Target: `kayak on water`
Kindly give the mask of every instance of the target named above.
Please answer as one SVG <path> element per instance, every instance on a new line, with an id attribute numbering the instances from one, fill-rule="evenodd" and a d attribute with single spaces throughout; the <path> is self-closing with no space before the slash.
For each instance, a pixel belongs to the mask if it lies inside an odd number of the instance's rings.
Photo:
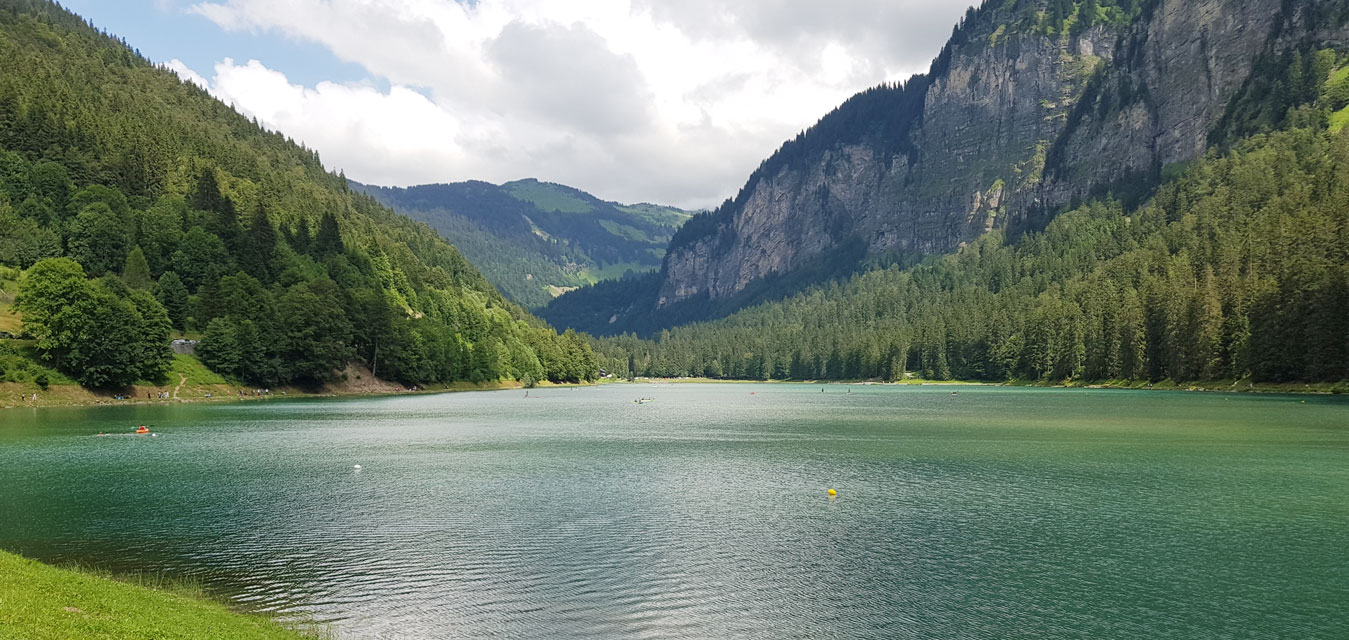
<path id="1" fill-rule="evenodd" d="M 108 433 L 100 432 L 96 435 L 102 437 L 115 436 L 144 435 L 158 436 L 158 433 L 152 433 L 150 429 L 147 425 L 140 425 L 131 432 L 129 433 Z"/>

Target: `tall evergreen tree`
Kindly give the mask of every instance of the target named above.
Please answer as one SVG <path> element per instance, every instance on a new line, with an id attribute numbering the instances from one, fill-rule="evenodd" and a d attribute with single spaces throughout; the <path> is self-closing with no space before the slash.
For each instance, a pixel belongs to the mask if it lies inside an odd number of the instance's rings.
<path id="1" fill-rule="evenodd" d="M 342 253 L 344 248 L 337 219 L 331 212 L 325 212 L 321 218 L 319 227 L 312 244 L 312 250 L 316 256 L 325 257 Z"/>
<path id="2" fill-rule="evenodd" d="M 273 269 L 277 240 L 277 233 L 260 202 L 251 219 L 245 242 L 245 250 L 240 266 L 251 275 L 263 282 L 270 282 L 274 276 Z"/>
<path id="3" fill-rule="evenodd" d="M 233 201 L 220 190 L 215 168 L 205 168 L 201 173 L 190 203 L 193 208 L 211 214 L 205 226 L 212 233 L 221 239 L 231 251 L 239 251 L 242 243 L 242 230 Z"/>
<path id="4" fill-rule="evenodd" d="M 148 290 L 154 285 L 149 266 L 144 253 L 138 244 L 128 255 L 124 266 L 121 272 L 122 279 L 130 288 L 141 290 Z"/>
<path id="5" fill-rule="evenodd" d="M 187 289 L 177 274 L 172 271 L 166 271 L 159 279 L 155 288 L 155 294 L 157 299 L 164 307 L 173 327 L 180 331 L 185 331 L 189 304 L 189 295 Z"/>
<path id="6" fill-rule="evenodd" d="M 307 220 L 302 218 L 296 222 L 293 229 L 287 231 L 287 240 L 293 250 L 297 253 L 305 254 L 310 252 L 313 238 L 312 230 Z"/>
<path id="7" fill-rule="evenodd" d="M 190 206 L 194 209 L 208 212 L 219 213 L 223 210 L 225 198 L 220 191 L 215 169 L 207 167 L 200 172 L 196 186 L 189 201 Z"/>

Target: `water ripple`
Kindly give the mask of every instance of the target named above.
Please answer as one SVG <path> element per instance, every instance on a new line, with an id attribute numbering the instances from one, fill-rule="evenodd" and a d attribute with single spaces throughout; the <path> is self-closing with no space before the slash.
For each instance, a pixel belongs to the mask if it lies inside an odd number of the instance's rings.
<path id="1" fill-rule="evenodd" d="M 527 402 L 516 392 L 163 409 L 154 419 L 164 436 L 153 440 L 74 437 L 123 416 L 110 410 L 51 413 L 66 421 L 40 435 L 0 428 L 0 482 L 13 489 L 0 496 L 0 544 L 43 558 L 196 578 L 245 608 L 330 625 L 339 638 L 556 637 L 711 638 L 990 638 L 1097 637 L 1128 638 L 1349 637 L 1349 561 L 1342 549 L 1349 532 L 1348 404 L 1259 399 L 992 389 L 963 390 L 957 399 L 940 390 L 857 387 L 851 394 L 777 385 L 616 387 L 539 391 Z M 654 395 L 658 402 L 633 406 L 631 397 Z"/>

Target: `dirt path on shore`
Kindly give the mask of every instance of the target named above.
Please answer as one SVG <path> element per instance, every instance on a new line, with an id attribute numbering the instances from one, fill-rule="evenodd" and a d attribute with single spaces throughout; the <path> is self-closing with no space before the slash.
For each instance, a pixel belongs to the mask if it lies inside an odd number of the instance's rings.
<path id="1" fill-rule="evenodd" d="M 180 382 L 175 388 L 172 394 L 172 398 L 177 400 L 179 391 L 186 382 L 188 377 L 180 373 Z"/>

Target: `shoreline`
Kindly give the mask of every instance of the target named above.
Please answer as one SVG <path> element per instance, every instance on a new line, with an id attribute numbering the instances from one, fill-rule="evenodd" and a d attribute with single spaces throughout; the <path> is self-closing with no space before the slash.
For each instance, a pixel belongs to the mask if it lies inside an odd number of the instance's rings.
<path id="1" fill-rule="evenodd" d="M 279 388 L 261 396 L 248 393 L 248 389 L 236 385 L 218 384 L 194 385 L 189 395 L 144 398 L 140 395 L 172 391 L 173 385 L 152 386 L 138 385 L 123 399 L 116 399 L 116 394 L 91 391 L 77 385 L 52 385 L 45 391 L 30 383 L 0 383 L 0 411 L 8 409 L 109 406 L 159 406 L 213 402 L 248 402 L 272 400 L 328 398 L 381 397 L 522 389 L 525 385 L 517 380 L 485 383 L 457 382 L 418 391 L 400 390 L 398 385 L 378 381 L 359 384 L 336 383 L 317 390 L 294 387 Z M 901 387 L 912 386 L 967 387 L 1023 387 L 1053 389 L 1125 390 L 1218 393 L 1318 395 L 1329 396 L 1349 393 L 1349 383 L 1246 383 L 1226 381 L 1212 381 L 1178 385 L 1169 381 L 1155 383 L 1116 381 L 1049 383 L 1018 381 L 996 382 L 959 380 L 937 381 L 914 379 L 892 382 L 861 380 L 754 380 L 683 377 L 679 378 L 648 378 L 603 380 L 591 383 L 536 383 L 538 389 L 595 386 L 617 384 L 652 385 L 677 384 L 799 384 L 803 385 Z M 38 393 L 38 401 L 19 400 L 19 396 Z M 357 375 L 357 379 L 374 380 Z"/>
<path id="2" fill-rule="evenodd" d="M 233 385 L 211 385 L 212 396 L 192 395 L 162 398 L 154 397 L 148 399 L 140 395 L 148 392 L 153 395 L 159 387 L 139 386 L 133 387 L 138 393 L 119 400 L 112 394 L 99 393 L 74 385 L 52 385 L 45 391 L 32 384 L 24 384 L 21 392 L 5 388 L 10 386 L 19 387 L 20 383 L 0 383 L 0 410 L 19 409 L 130 406 L 148 407 L 186 404 L 329 398 L 388 397 L 518 389 L 525 388 L 519 381 L 500 381 L 489 383 L 460 382 L 416 391 L 389 389 L 345 389 L 338 386 L 315 390 L 291 387 L 278 388 L 265 395 L 239 394 L 241 387 Z M 560 383 L 538 382 L 535 389 L 593 386 L 594 383 Z M 30 395 L 37 392 L 38 402 L 18 400 L 18 395 Z"/>
<path id="3" fill-rule="evenodd" d="M 616 382 L 639 384 L 790 384 L 895 387 L 908 386 L 946 386 L 1021 387 L 1057 389 L 1120 390 L 1258 394 L 1334 395 L 1349 394 L 1349 381 L 1326 383 L 1289 382 L 1285 383 L 1256 383 L 1226 380 L 1193 382 L 1180 384 L 1167 380 L 1154 383 L 1134 381 L 1094 381 L 1049 383 L 1030 381 L 1011 381 L 999 382 L 960 380 L 937 381 L 916 379 L 888 382 L 869 380 L 759 380 L 719 379 L 696 377 L 666 378 L 639 378 L 631 381 L 621 380 Z"/>

